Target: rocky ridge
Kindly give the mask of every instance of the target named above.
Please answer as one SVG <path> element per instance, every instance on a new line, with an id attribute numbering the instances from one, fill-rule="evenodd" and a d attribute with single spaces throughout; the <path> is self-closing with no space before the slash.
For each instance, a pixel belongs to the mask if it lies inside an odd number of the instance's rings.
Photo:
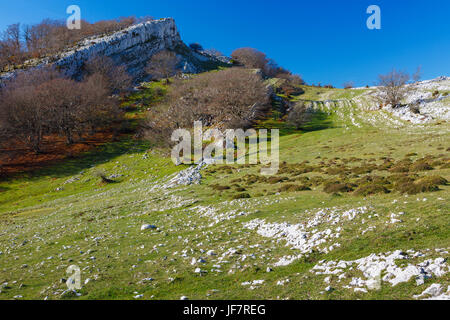
<path id="1" fill-rule="evenodd" d="M 204 51 L 194 51 L 183 43 L 173 18 L 169 18 L 145 22 L 131 26 L 113 34 L 87 38 L 80 42 L 76 46 L 54 56 L 26 61 L 23 71 L 52 64 L 65 72 L 68 76 L 77 77 L 82 75 L 84 62 L 95 56 L 106 56 L 112 58 L 116 64 L 125 65 L 128 72 L 137 80 L 144 76 L 144 69 L 147 62 L 154 54 L 163 50 L 170 50 L 175 51 L 180 59 L 178 67 L 183 73 L 197 73 L 206 71 L 228 63 L 227 59 L 213 56 Z M 17 69 L 11 72 L 0 74 L 0 80 L 11 78 L 22 69 Z"/>

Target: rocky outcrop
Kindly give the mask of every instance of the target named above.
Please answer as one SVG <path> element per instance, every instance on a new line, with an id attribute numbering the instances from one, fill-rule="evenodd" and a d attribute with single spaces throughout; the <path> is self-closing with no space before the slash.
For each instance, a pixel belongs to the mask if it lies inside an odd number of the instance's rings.
<path id="1" fill-rule="evenodd" d="M 198 52 L 194 51 L 184 44 L 177 29 L 174 19 L 170 18 L 166 18 L 142 23 L 135 25 L 109 35 L 88 38 L 77 44 L 77 46 L 57 55 L 28 63 L 29 68 L 38 67 L 49 64 L 53 64 L 63 71 L 69 76 L 77 78 L 81 76 L 83 72 L 83 64 L 90 58 L 97 55 L 111 57 L 117 64 L 121 64 L 126 66 L 129 73 L 136 79 L 141 79 L 144 75 L 143 71 L 148 60 L 156 53 L 166 49 L 171 50 L 176 52 L 180 59 L 179 69 L 186 73 L 197 73 L 209 70 L 225 64 L 227 62 L 203 52 Z M 0 80 L 14 76 L 19 70 L 0 75 Z"/>

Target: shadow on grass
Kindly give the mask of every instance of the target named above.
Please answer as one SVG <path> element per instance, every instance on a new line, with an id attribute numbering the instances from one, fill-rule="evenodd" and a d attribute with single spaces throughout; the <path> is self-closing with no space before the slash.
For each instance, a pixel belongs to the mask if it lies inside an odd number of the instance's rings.
<path id="1" fill-rule="evenodd" d="M 301 130 L 305 132 L 309 132 L 323 130 L 328 129 L 333 127 L 333 123 L 328 114 L 319 110 L 314 113 L 312 118 L 310 122 L 302 126 Z"/>
<path id="2" fill-rule="evenodd" d="M 297 129 L 293 126 L 289 124 L 284 120 L 278 119 L 269 119 L 259 122 L 255 127 L 255 129 L 279 129 L 280 136 L 284 136 L 297 133 L 317 131 L 332 128 L 334 127 L 333 122 L 328 114 L 319 110 L 316 110 L 313 115 L 311 121 L 301 127 L 302 128 Z"/>
<path id="3" fill-rule="evenodd" d="M 145 141 L 134 140 L 128 137 L 116 142 L 110 142 L 78 156 L 72 159 L 66 159 L 59 163 L 49 164 L 48 166 L 28 172 L 14 174 L 1 180 L 0 182 L 7 182 L 8 180 L 21 179 L 26 179 L 31 180 L 38 179 L 42 177 L 58 178 L 75 175 L 82 171 L 90 168 L 110 161 L 126 153 L 135 153 L 144 152 L 149 149 L 149 143 Z"/>

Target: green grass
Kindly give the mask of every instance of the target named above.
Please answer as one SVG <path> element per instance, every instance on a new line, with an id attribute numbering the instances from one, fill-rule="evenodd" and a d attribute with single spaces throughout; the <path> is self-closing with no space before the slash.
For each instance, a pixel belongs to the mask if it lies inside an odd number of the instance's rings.
<path id="1" fill-rule="evenodd" d="M 448 248 L 450 236 L 449 194 L 450 186 L 441 186 L 439 191 L 408 196 L 395 192 L 364 197 L 353 194 L 327 194 L 320 183 L 311 185 L 311 190 L 297 191 L 282 185 L 305 183 L 299 180 L 268 183 L 258 178 L 260 166 L 212 166 L 205 170 L 202 184 L 172 189 L 158 188 L 166 178 L 185 167 L 175 167 L 167 156 L 150 151 L 148 143 L 127 138 L 104 146 L 81 157 L 35 172 L 16 176 L 0 184 L 0 300 L 20 295 L 27 299 L 132 299 L 136 292 L 144 295 L 144 299 L 178 299 L 183 295 L 195 299 L 410 299 L 432 283 L 450 284 L 449 275 L 428 280 L 424 286 L 416 286 L 413 280 L 393 287 L 384 282 L 381 290 L 359 293 L 340 287 L 334 277 L 331 284 L 337 290 L 324 294 L 324 276 L 312 274 L 309 270 L 320 260 L 357 259 L 371 254 L 396 250 Z M 324 111 L 302 130 L 296 131 L 277 120 L 267 120 L 261 126 L 282 129 L 280 141 L 280 160 L 290 164 L 306 164 L 319 170 L 300 174 L 280 173 L 280 177 L 306 179 L 341 179 L 339 175 L 326 174 L 320 170 L 337 169 L 344 163 L 350 168 L 369 163 L 381 164 L 386 156 L 398 162 L 408 156 L 414 161 L 428 155 L 448 159 L 449 124 L 429 124 L 426 129 L 416 129 L 412 125 L 394 129 L 386 125 L 373 126 L 363 121 L 368 115 L 351 106 L 344 110 Z M 366 215 L 344 225 L 338 248 L 328 253 L 315 253 L 284 267 L 276 267 L 268 274 L 265 269 L 281 257 L 296 253 L 282 242 L 263 237 L 244 227 L 244 223 L 257 219 L 275 222 L 301 223 L 310 219 L 315 209 L 336 207 L 344 210 L 367 205 L 378 216 L 369 219 L 375 230 L 362 234 L 361 230 L 368 226 L 361 222 L 370 218 Z M 82 269 L 82 280 L 91 279 L 80 291 L 81 297 L 60 296 L 67 287 L 59 280 L 67 277 L 64 270 L 73 263 Z M 297 100 L 349 99 L 360 94 L 360 90 L 327 89 L 305 87 L 306 93 Z M 151 88 L 134 96 L 129 100 L 147 107 L 145 99 L 155 99 Z M 438 175 L 450 181 L 450 170 L 437 167 L 428 172 L 419 172 L 419 176 Z M 104 184 L 95 173 L 100 170 L 108 176 L 116 174 L 115 183 Z M 385 224 L 391 213 L 405 212 L 399 224 Z M 207 207 L 215 208 L 217 216 L 223 215 L 224 220 L 216 221 L 201 211 Z M 266 281 L 253 291 L 240 283 L 260 279 Z M 156 225 L 158 230 L 141 231 L 140 226 L 145 223 Z M 232 248 L 239 251 L 218 262 L 219 257 Z M 191 259 L 205 258 L 206 264 L 191 265 Z M 392 174 L 385 170 L 372 173 L 386 177 Z M 288 278 L 291 282 L 279 287 L 276 282 Z M 198 267 L 209 272 L 201 275 L 193 272 Z M 219 256 L 206 256 L 207 250 L 214 250 Z M 361 123 L 360 127 L 354 125 L 351 114 Z M 216 263 L 221 265 L 220 272 L 214 272 Z M 155 280 L 143 283 L 142 279 L 151 277 Z M 352 177 L 352 181 L 362 178 L 365 174 Z M 1 287 L 3 282 L 8 282 L 7 288 Z"/>

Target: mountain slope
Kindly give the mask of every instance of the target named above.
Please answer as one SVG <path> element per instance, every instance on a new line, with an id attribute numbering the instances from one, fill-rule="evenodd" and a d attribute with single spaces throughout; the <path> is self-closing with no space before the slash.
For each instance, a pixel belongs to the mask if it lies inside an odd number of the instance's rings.
<path id="1" fill-rule="evenodd" d="M 450 188 L 446 183 L 433 190 L 410 195 L 395 190 L 368 195 L 360 195 L 350 192 L 325 193 L 323 182 L 338 179 L 363 186 L 370 179 L 393 179 L 399 174 L 389 170 L 386 161 L 391 158 L 393 166 L 408 163 L 408 170 L 425 159 L 432 164 L 432 169 L 406 173 L 419 178 L 437 176 L 450 180 L 449 157 L 449 123 L 436 121 L 416 124 L 399 119 L 386 110 L 368 111 L 365 105 L 354 102 L 374 89 L 341 90 L 306 87 L 305 94 L 295 98 L 311 101 L 325 112 L 302 131 L 285 130 L 280 139 L 280 159 L 285 162 L 274 180 L 260 178 L 258 166 L 210 166 L 202 171 L 203 177 L 199 185 L 168 186 L 175 174 L 187 167 L 175 167 L 167 157 L 148 150 L 147 143 L 127 139 L 107 146 L 80 159 L 75 159 L 51 168 L 0 183 L 0 284 L 0 298 L 97 299 L 178 299 L 183 296 L 193 299 L 381 299 L 448 298 L 447 288 L 450 284 L 450 269 L 448 263 L 450 212 L 448 201 Z M 83 288 L 75 296 L 60 279 L 67 278 L 65 270 L 70 264 L 81 267 Z M 103 171 L 116 183 L 103 184 L 95 173 Z M 266 121 L 265 126 L 283 126 L 280 121 Z M 311 190 L 290 188 L 291 184 L 307 186 Z M 249 199 L 233 199 L 247 192 Z M 154 225 L 156 229 L 141 229 L 145 224 Z M 431 287 L 430 294 L 419 295 Z M 324 100 L 345 101 L 333 103 Z"/>

